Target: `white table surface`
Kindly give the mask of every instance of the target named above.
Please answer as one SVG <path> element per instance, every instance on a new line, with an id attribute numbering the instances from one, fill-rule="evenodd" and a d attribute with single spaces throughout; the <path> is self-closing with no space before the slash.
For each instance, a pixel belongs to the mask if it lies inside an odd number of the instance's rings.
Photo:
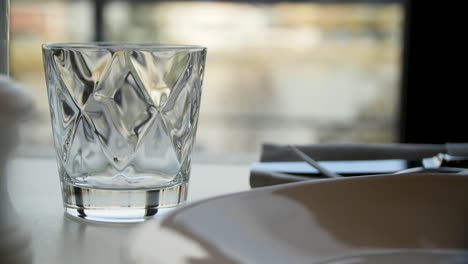
<path id="1" fill-rule="evenodd" d="M 124 263 L 122 256 L 128 236 L 142 224 L 107 224 L 83 221 L 66 216 L 63 211 L 58 174 L 55 159 L 51 158 L 23 158 L 17 157 L 9 160 L 7 167 L 8 183 L 8 189 L 12 203 L 26 232 L 29 233 L 30 247 L 33 263 L 43 264 L 88 263 Z M 208 164 L 194 163 L 192 167 L 191 180 L 189 186 L 188 202 L 206 198 L 250 189 L 249 182 L 249 165 L 238 165 Z M 149 221 L 158 221 L 156 218 Z M 162 254 L 161 259 L 165 259 Z"/>

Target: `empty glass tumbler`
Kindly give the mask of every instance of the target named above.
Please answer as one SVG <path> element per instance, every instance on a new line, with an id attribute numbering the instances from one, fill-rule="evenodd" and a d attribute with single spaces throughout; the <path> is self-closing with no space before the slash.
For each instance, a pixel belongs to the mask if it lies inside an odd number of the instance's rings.
<path id="1" fill-rule="evenodd" d="M 171 208 L 186 200 L 191 164 L 191 160 L 198 120 L 206 54 L 206 48 L 197 46 L 106 43 L 49 43 L 42 46 L 53 133 L 64 206 L 67 213 L 82 218 L 101 221 L 138 221 L 155 215 L 164 208 Z"/>

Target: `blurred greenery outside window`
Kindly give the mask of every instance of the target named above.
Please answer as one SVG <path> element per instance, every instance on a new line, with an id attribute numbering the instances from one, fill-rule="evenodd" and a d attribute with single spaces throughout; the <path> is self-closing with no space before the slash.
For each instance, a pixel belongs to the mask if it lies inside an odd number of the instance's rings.
<path id="1" fill-rule="evenodd" d="M 150 1 L 135 3 L 128 1 L 106 1 L 103 16 L 104 22 L 103 33 L 105 41 L 140 42 L 154 42 L 176 44 L 196 44 L 208 47 L 208 53 L 196 145 L 198 155 L 245 153 L 258 153 L 262 142 L 308 144 L 312 143 L 365 142 L 396 142 L 398 106 L 399 102 L 402 41 L 403 6 L 397 3 L 345 3 L 289 2 L 255 4 L 242 2 Z M 90 1 L 53 1 L 11 0 L 10 59 L 11 75 L 30 89 L 36 100 L 35 118 L 25 124 L 21 132 L 21 144 L 18 154 L 53 155 L 51 127 L 40 45 L 45 42 L 93 41 L 94 32 L 94 3 Z"/>

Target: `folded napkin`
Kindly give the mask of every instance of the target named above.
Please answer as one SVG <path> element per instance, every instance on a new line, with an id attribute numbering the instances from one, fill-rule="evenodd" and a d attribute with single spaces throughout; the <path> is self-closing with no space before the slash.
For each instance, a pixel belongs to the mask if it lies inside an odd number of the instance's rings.
<path id="1" fill-rule="evenodd" d="M 434 156 L 440 153 L 445 153 L 454 156 L 468 156 L 468 143 L 425 144 L 414 144 L 393 143 L 389 144 L 323 144 L 301 145 L 294 146 L 316 161 L 333 160 L 372 160 L 393 159 L 416 160 Z M 295 175 L 252 169 L 250 172 L 250 183 L 251 187 L 258 187 L 298 181 L 317 179 L 323 177 L 315 177 Z M 263 144 L 261 149 L 260 162 L 302 161 L 288 146 L 273 144 Z"/>

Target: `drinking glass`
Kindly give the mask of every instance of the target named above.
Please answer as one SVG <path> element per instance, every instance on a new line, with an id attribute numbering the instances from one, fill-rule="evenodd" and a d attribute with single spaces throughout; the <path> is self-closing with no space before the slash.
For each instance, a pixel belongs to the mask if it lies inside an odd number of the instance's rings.
<path id="1" fill-rule="evenodd" d="M 116 222 L 137 221 L 154 216 L 165 209 L 175 207 L 186 200 L 191 164 L 191 160 L 198 120 L 206 54 L 206 48 L 198 46 L 177 45 L 109 43 L 46 43 L 42 47 L 54 142 L 65 211 L 70 215 L 91 220 Z"/>

